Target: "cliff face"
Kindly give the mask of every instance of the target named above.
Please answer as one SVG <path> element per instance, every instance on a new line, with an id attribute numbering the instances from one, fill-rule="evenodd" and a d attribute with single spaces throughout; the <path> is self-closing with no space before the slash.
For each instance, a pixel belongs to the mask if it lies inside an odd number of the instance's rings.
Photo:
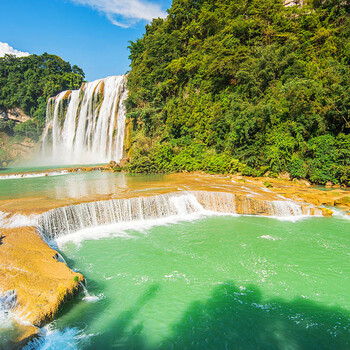
<path id="1" fill-rule="evenodd" d="M 30 117 L 26 114 L 24 113 L 22 109 L 15 107 L 16 108 L 6 109 L 0 109 L 0 121 L 1 119 L 4 121 L 13 120 L 15 123 L 24 122 L 30 119 Z"/>
<path id="2" fill-rule="evenodd" d="M 30 120 L 30 116 L 24 113 L 22 109 L 18 108 L 14 108 L 8 109 L 4 108 L 0 108 L 0 169 L 2 166 L 6 166 L 10 163 L 18 159 L 22 159 L 27 157 L 31 152 L 35 145 L 35 141 L 30 138 L 20 134 L 16 135 L 15 131 L 15 127 Z"/>

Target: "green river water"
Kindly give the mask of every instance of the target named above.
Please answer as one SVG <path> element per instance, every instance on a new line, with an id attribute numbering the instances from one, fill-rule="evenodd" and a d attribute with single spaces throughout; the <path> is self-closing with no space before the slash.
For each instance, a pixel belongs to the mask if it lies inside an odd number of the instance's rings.
<path id="1" fill-rule="evenodd" d="M 77 328 L 84 336 L 76 344 L 79 348 L 94 349 L 263 349 L 350 349 L 350 264 L 349 260 L 350 234 L 347 220 L 320 218 L 302 220 L 294 223 L 265 218 L 220 216 L 203 218 L 193 221 L 154 227 L 143 232 L 137 231 L 119 232 L 120 236 L 108 239 L 82 241 L 80 245 L 66 244 L 61 250 L 67 259 L 70 266 L 84 272 L 89 293 L 100 299 L 94 302 L 82 300 L 67 307 L 55 325 L 55 329 Z"/>
<path id="2" fill-rule="evenodd" d="M 291 349 L 350 349 L 350 237 L 349 220 L 339 216 L 331 218 L 310 218 L 292 222 L 270 218 L 246 216 L 179 217 L 177 222 L 155 221 L 144 227 L 137 225 L 134 230 L 123 230 L 117 225 L 106 228 L 96 227 L 96 238 L 58 244 L 58 248 L 71 268 L 81 271 L 87 279 L 88 296 L 81 293 L 78 299 L 66 306 L 40 343 L 33 343 L 31 348 L 52 349 Z M 42 179 L 47 196 L 56 195 L 66 186 L 69 178 L 80 182 L 82 176 L 86 178 L 85 189 L 93 191 L 95 186 L 86 186 L 89 181 L 93 184 L 99 179 L 102 189 L 109 191 L 112 183 L 119 188 L 128 185 L 128 181 L 151 181 L 154 187 L 158 178 L 132 177 L 114 177 L 114 183 L 110 174 L 73 174 Z M 34 186 L 38 179 L 0 181 L 2 196 L 11 195 L 5 193 L 5 181 L 15 187 L 26 181 Z M 107 229 L 111 236 L 98 239 L 101 232 Z M 57 188 L 48 185 L 56 178 Z M 32 187 L 28 185 L 28 196 Z"/>

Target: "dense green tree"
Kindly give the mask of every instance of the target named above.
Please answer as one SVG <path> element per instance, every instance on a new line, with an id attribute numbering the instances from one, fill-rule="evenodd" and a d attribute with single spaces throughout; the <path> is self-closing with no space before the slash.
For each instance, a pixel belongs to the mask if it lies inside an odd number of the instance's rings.
<path id="1" fill-rule="evenodd" d="M 268 171 L 272 174 L 289 171 L 293 177 L 306 178 L 316 183 L 334 182 L 350 184 L 350 115 L 350 6 L 348 1 L 328 0 L 313 0 L 302 6 L 284 7 L 282 0 L 174 0 L 166 19 L 157 19 L 147 26 L 143 37 L 130 44 L 131 71 L 128 78 L 130 93 L 127 103 L 128 115 L 133 124 L 132 139 L 130 150 L 132 171 L 158 171 L 203 170 L 214 172 L 238 171 L 248 175 L 260 175 Z"/>
<path id="2" fill-rule="evenodd" d="M 36 138 L 40 135 L 45 122 L 46 105 L 48 98 L 55 95 L 64 90 L 74 89 L 78 89 L 84 80 L 84 72 L 74 64 L 72 68 L 70 63 L 63 60 L 57 56 L 45 53 L 42 55 L 32 55 L 24 57 L 16 57 L 12 55 L 6 55 L 0 58 L 0 109 L 4 110 L 16 107 L 20 108 L 33 119 L 13 128 L 12 124 L 7 123 L 5 128 L 4 124 L 1 130 L 5 130 L 9 133 L 14 130 L 16 133 L 31 137 Z"/>

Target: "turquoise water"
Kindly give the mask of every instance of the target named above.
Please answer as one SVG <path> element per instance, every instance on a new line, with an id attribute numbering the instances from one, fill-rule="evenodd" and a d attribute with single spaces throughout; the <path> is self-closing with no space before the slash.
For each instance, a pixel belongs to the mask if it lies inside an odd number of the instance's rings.
<path id="1" fill-rule="evenodd" d="M 88 166 L 94 167 L 92 166 L 106 165 L 104 164 L 97 164 L 83 165 L 79 164 L 77 165 L 54 165 L 50 166 L 46 165 L 38 166 L 34 166 L 30 165 L 26 166 L 16 166 L 10 167 L 0 168 L 0 175 L 3 175 L 17 173 L 25 173 L 38 172 L 42 172 L 46 170 L 57 169 L 72 168 Z"/>
<path id="2" fill-rule="evenodd" d="M 74 240 L 58 247 L 70 267 L 81 271 L 87 279 L 88 295 L 81 294 L 75 301 L 67 305 L 40 341 L 32 345 L 33 349 L 218 349 L 350 349 L 350 236 L 349 221 L 344 217 L 322 218 L 310 218 L 293 222 L 261 217 L 237 216 L 209 216 L 194 220 L 190 215 L 179 219 L 188 220 L 165 224 L 166 220 L 148 222 L 134 230 L 122 231 L 119 225 L 94 228 L 94 239 L 79 240 L 81 233 L 75 233 Z M 163 175 L 138 175 L 97 172 L 75 173 L 47 177 L 0 180 L 0 199 L 36 197 L 53 199 L 78 198 L 86 196 L 131 193 L 138 195 L 144 191 L 171 186 L 174 190 L 183 185 L 169 182 Z"/>
<path id="3" fill-rule="evenodd" d="M 63 174 L 63 175 L 15 179 L 0 179 L 0 199 L 10 199 L 32 197 L 40 197 L 52 199 L 80 198 L 86 196 L 116 194 L 132 189 L 134 185 L 143 184 L 143 183 L 151 185 L 156 182 L 162 179 L 164 175 L 147 175 L 116 173 L 94 171 L 92 172 L 83 172 Z"/>
<path id="4" fill-rule="evenodd" d="M 78 349 L 350 349 L 350 238 L 349 221 L 341 218 L 312 218 L 292 223 L 269 218 L 249 217 L 215 216 L 192 221 L 153 227 L 144 231 L 121 231 L 116 227 L 110 231 L 116 236 L 97 240 L 86 240 L 77 245 L 70 242 L 60 248 L 70 267 L 81 270 L 87 279 L 87 287 L 91 297 L 86 299 L 82 293 L 80 299 L 67 306 L 54 324 L 53 331 L 46 340 L 51 342 L 50 348 L 61 348 L 60 341 Z M 100 235 L 97 227 L 96 238 Z"/>

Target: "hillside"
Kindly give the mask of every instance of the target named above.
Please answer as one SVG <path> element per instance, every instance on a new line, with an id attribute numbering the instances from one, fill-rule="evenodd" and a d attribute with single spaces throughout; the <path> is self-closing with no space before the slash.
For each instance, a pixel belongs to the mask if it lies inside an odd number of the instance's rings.
<path id="1" fill-rule="evenodd" d="M 55 95 L 63 90 L 75 89 L 79 88 L 85 78 L 82 69 L 63 60 L 57 56 L 45 53 L 42 55 L 32 55 L 24 57 L 16 57 L 12 55 L 6 55 L 0 58 L 0 166 L 26 153 L 26 151 L 34 145 L 33 141 L 37 141 L 41 134 L 45 123 L 45 118 L 47 99 Z"/>
<path id="2" fill-rule="evenodd" d="M 143 37 L 130 44 L 131 71 L 128 77 L 130 93 L 127 103 L 129 124 L 128 151 L 131 159 L 130 170 L 136 172 L 206 171 L 211 172 L 239 172 L 245 175 L 259 176 L 267 173 L 271 176 L 287 172 L 294 178 L 305 178 L 314 183 L 324 184 L 328 181 L 350 185 L 350 43 L 349 1 L 314 1 L 303 6 L 284 6 L 281 0 L 258 1 L 254 0 L 174 0 L 166 19 L 157 19 L 147 26 Z"/>

